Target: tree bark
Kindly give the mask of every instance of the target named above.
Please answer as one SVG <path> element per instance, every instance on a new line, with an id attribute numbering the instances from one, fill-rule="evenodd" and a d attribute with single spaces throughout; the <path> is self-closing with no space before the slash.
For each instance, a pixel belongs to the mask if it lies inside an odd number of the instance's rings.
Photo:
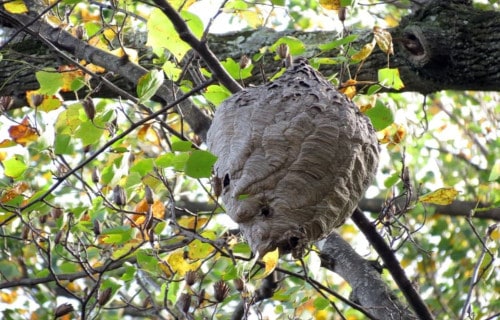
<path id="1" fill-rule="evenodd" d="M 404 319 L 408 320 L 417 318 L 410 310 L 401 305 L 401 304 L 390 290 L 382 279 L 380 273 L 374 264 L 357 254 L 343 238 L 338 233 L 334 232 L 318 244 L 321 251 L 322 266 L 338 274 L 348 282 L 352 289 L 350 299 L 361 305 L 377 319 Z"/>
<path id="2" fill-rule="evenodd" d="M 401 91 L 413 91 L 425 94 L 441 90 L 500 90 L 500 12 L 475 10 L 468 5 L 449 1 L 433 1 L 431 4 L 404 18 L 399 26 L 390 30 L 395 43 L 395 54 L 390 57 L 390 68 L 399 68 L 400 74 L 405 86 Z M 8 46 L 0 63 L 0 96 L 15 96 L 14 108 L 25 105 L 24 91 L 38 89 L 34 71 L 47 67 L 56 67 L 65 63 L 53 55 L 51 51 L 37 43 L 31 37 Z M 303 32 L 290 30 L 277 33 L 267 28 L 221 35 L 211 35 L 208 40 L 210 48 L 221 61 L 229 57 L 237 61 L 245 54 L 251 57 L 261 48 L 271 45 L 284 36 L 293 36 L 303 41 L 306 46 L 305 57 L 312 57 L 320 53 L 318 46 L 336 39 L 340 36 L 332 32 Z M 387 57 L 383 52 L 376 48 L 370 57 L 366 60 L 357 76 L 358 81 L 377 81 L 377 70 L 387 66 Z M 267 79 L 280 69 L 280 62 L 273 59 L 274 54 L 267 53 L 259 62 L 252 78 L 244 80 L 247 84 L 263 82 L 261 68 Z M 121 88 L 131 93 L 135 93 L 135 85 L 131 78 L 117 73 L 111 80 Z M 152 56 L 142 44 L 144 36 L 131 35 L 130 41 L 139 46 L 143 64 L 150 64 Z M 0 27 L 10 28 L 14 25 L 8 20 L 17 16 L 0 9 Z M 340 65 L 323 65 L 320 69 L 326 77 L 340 71 Z M 355 46 L 359 47 L 371 41 L 371 33 L 360 33 Z M 109 67 L 109 63 L 119 64 L 121 58 L 110 56 L 102 66 Z M 104 87 L 97 95 L 104 97 L 117 96 Z M 336 56 L 340 52 L 327 52 L 321 56 Z M 351 73 L 354 74 L 358 65 L 354 65 Z M 24 22 L 32 20 L 28 17 Z"/>

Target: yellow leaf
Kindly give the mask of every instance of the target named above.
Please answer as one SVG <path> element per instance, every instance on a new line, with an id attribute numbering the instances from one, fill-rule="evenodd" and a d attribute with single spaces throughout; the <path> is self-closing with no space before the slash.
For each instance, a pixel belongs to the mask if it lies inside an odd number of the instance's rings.
<path id="1" fill-rule="evenodd" d="M 200 240 L 196 239 L 189 244 L 188 249 L 188 254 L 190 259 L 194 260 L 203 259 L 205 258 L 214 251 L 214 249 L 212 245 L 208 243 L 201 242 Z"/>
<path id="2" fill-rule="evenodd" d="M 358 106 L 360 110 L 360 112 L 364 113 L 373 107 L 373 104 L 369 103 L 368 104 L 364 104 L 360 106 Z"/>
<path id="3" fill-rule="evenodd" d="M 199 217 L 193 216 L 186 216 L 182 217 L 177 221 L 180 226 L 187 229 L 194 230 L 196 226 L 196 230 L 200 230 L 198 229 L 203 228 L 208 221 L 208 218 Z"/>
<path id="4" fill-rule="evenodd" d="M 11 1 L 4 4 L 4 7 L 7 12 L 15 14 L 20 14 L 27 13 L 28 11 L 28 9 L 25 4 L 24 1 L 20 0 L 13 0 L 15 1 Z"/>
<path id="5" fill-rule="evenodd" d="M 341 1 L 339 0 L 320 0 L 319 2 L 322 7 L 328 10 L 339 10 L 341 7 Z"/>
<path id="6" fill-rule="evenodd" d="M 376 25 L 373 29 L 374 35 L 375 40 L 377 44 L 382 51 L 387 54 L 394 54 L 393 49 L 392 37 L 391 34 L 387 31 L 377 26 Z"/>
<path id="7" fill-rule="evenodd" d="M 0 301 L 2 301 L 4 303 L 11 304 L 15 302 L 17 298 L 17 293 L 16 291 L 12 291 L 10 292 L 1 292 L 0 295 Z"/>
<path id="8" fill-rule="evenodd" d="M 112 54 L 118 57 L 123 57 L 126 55 L 129 61 L 133 62 L 134 63 L 138 63 L 138 52 L 135 50 L 130 48 L 126 48 L 122 49 L 121 47 L 111 51 Z"/>
<path id="9" fill-rule="evenodd" d="M 179 274 L 181 276 L 185 275 L 186 272 L 190 271 L 194 271 L 198 269 L 201 264 L 201 260 L 196 261 L 192 262 L 189 261 L 184 258 L 184 249 L 179 249 L 170 253 L 164 261 L 169 265 L 171 270 L 175 273 Z M 162 263 L 160 261 L 160 268 L 165 271 L 161 266 Z"/>
<path id="10" fill-rule="evenodd" d="M 351 99 L 356 95 L 357 91 L 356 87 L 357 81 L 353 79 L 349 79 L 341 85 L 340 92 L 347 96 L 347 97 Z"/>
<path id="11" fill-rule="evenodd" d="M 370 42 L 372 43 L 368 43 L 364 45 L 362 49 L 351 57 L 354 60 L 359 60 L 357 61 L 365 60 L 372 52 L 374 48 L 376 42 L 374 41 Z"/>
<path id="12" fill-rule="evenodd" d="M 453 188 L 441 188 L 434 191 L 424 195 L 419 198 L 419 201 L 424 203 L 428 203 L 440 205 L 447 205 L 452 203 L 452 202 L 458 194 L 457 190 Z"/>
<path id="13" fill-rule="evenodd" d="M 266 277 L 273 272 L 276 267 L 278 263 L 279 257 L 279 248 L 274 249 L 276 250 L 267 253 L 263 256 L 262 261 L 263 261 L 265 265 L 265 269 L 263 273 L 256 276 L 254 279 L 259 280 L 257 279 L 262 279 Z"/>
<path id="14" fill-rule="evenodd" d="M 498 228 L 495 228 L 495 230 L 493 230 L 490 236 L 492 240 L 496 241 L 500 240 L 500 228 L 496 227 Z"/>
<path id="15" fill-rule="evenodd" d="M 58 66 L 58 73 L 59 71 L 62 75 L 63 81 L 63 86 L 61 87 L 61 91 L 64 92 L 71 92 L 72 90 L 72 85 L 75 80 L 79 78 L 83 78 L 84 74 L 82 70 L 76 68 L 76 67 L 68 65 Z"/>

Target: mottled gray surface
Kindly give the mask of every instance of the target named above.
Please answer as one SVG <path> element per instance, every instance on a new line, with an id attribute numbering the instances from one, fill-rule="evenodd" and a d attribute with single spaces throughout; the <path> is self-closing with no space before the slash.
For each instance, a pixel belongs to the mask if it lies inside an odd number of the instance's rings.
<path id="1" fill-rule="evenodd" d="M 307 244 L 329 234 L 334 228 L 343 224 L 350 215 L 373 177 L 377 166 L 378 154 L 378 142 L 369 120 L 359 112 L 358 108 L 301 58 L 277 80 L 262 86 L 245 89 L 226 100 L 217 110 L 207 137 L 208 148 L 219 158 L 214 167 L 216 190 L 221 190 L 221 196 L 227 212 L 238 225 L 254 252 L 262 255 L 278 247 L 281 253 L 292 252 L 299 257 Z"/>

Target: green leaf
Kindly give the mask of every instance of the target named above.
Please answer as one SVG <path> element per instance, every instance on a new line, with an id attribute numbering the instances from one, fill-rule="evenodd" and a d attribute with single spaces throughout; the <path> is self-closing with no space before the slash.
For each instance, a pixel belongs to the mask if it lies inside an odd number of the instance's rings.
<path id="1" fill-rule="evenodd" d="M 130 172 L 135 172 L 139 173 L 140 176 L 143 177 L 152 172 L 154 167 L 154 163 L 153 159 L 141 159 L 137 161 L 136 161 L 132 167 L 130 168 Z"/>
<path id="2" fill-rule="evenodd" d="M 147 250 L 138 250 L 137 253 L 137 261 L 141 269 L 146 271 L 155 272 L 157 271 L 158 262 L 156 258 Z"/>
<path id="3" fill-rule="evenodd" d="M 25 172 L 28 167 L 24 161 L 24 157 L 20 155 L 16 155 L 6 160 L 2 161 L 2 163 L 4 167 L 4 175 L 14 179 L 19 177 Z"/>
<path id="4" fill-rule="evenodd" d="M 56 121 L 55 127 L 57 133 L 62 133 L 70 135 L 73 135 L 75 131 L 81 123 L 82 121 L 80 118 L 80 112 L 83 108 L 80 102 L 75 104 L 71 105 L 65 110 L 60 113 Z"/>
<path id="5" fill-rule="evenodd" d="M 212 168 L 213 164 L 215 164 L 217 157 L 211 153 L 207 151 L 199 150 L 194 150 L 191 154 L 188 160 L 186 161 L 185 170 L 186 175 L 195 178 L 206 178 L 211 176 Z"/>
<path id="6" fill-rule="evenodd" d="M 139 98 L 141 103 L 147 101 L 156 94 L 157 90 L 160 88 L 164 81 L 164 74 L 162 70 L 153 69 L 141 77 L 139 78 L 137 88 L 137 94 Z"/>
<path id="7" fill-rule="evenodd" d="M 182 291 L 181 288 L 181 282 L 182 284 L 185 282 L 175 281 L 171 281 L 168 288 L 167 295 L 167 299 L 174 305 L 175 305 Z"/>
<path id="8" fill-rule="evenodd" d="M 289 47 L 291 56 L 295 56 L 300 55 L 304 53 L 306 48 L 303 42 L 297 38 L 290 36 L 286 36 L 279 39 L 271 46 L 271 51 L 275 52 L 280 44 L 287 44 Z"/>
<path id="9" fill-rule="evenodd" d="M 358 38 L 358 35 L 350 35 L 343 38 L 335 40 L 332 41 L 327 43 L 318 45 L 318 48 L 322 51 L 329 51 L 334 49 L 342 45 L 344 45 L 350 43 L 354 41 Z"/>
<path id="10" fill-rule="evenodd" d="M 397 68 L 384 68 L 378 70 L 378 80 L 383 86 L 396 89 L 397 90 L 401 89 L 405 86 L 400 78 L 399 71 Z"/>
<path id="11" fill-rule="evenodd" d="M 237 79 L 244 79 L 248 78 L 252 76 L 253 65 L 251 65 L 245 69 L 241 69 L 240 66 L 239 62 L 234 61 L 233 59 L 229 57 L 225 61 L 221 62 L 221 63 L 229 74 L 234 78 Z"/>
<path id="12" fill-rule="evenodd" d="M 64 84 L 62 75 L 54 69 L 47 69 L 40 71 L 36 72 L 36 78 L 40 85 L 39 93 L 43 94 L 52 95 L 56 94 L 63 85 Z"/>
<path id="13" fill-rule="evenodd" d="M 178 81 L 179 76 L 182 72 L 182 69 L 178 67 L 177 66 L 177 65 L 170 61 L 167 61 L 163 64 L 162 69 L 164 71 L 168 78 L 172 80 L 173 81 Z"/>
<path id="14" fill-rule="evenodd" d="M 367 110 L 365 114 L 369 117 L 376 131 L 379 131 L 385 128 L 394 122 L 394 116 L 392 110 L 387 107 L 379 100 L 377 100 L 375 107 Z"/>
<path id="15" fill-rule="evenodd" d="M 151 46 L 155 49 L 161 48 L 165 48 L 175 56 L 180 61 L 191 48 L 188 44 L 181 40 L 177 32 L 171 22 L 163 13 L 160 9 L 153 9 L 147 23 L 148 33 L 147 45 Z M 197 15 L 184 11 L 180 13 L 188 25 L 192 33 L 199 38 L 200 38 L 203 33 L 204 28 L 201 20 Z"/>
<path id="16" fill-rule="evenodd" d="M 181 140 L 176 137 L 172 137 L 172 151 L 178 151 L 180 152 L 189 151 L 193 150 L 192 143 L 189 141 Z"/>
<path id="17" fill-rule="evenodd" d="M 389 188 L 396 184 L 399 180 L 400 178 L 400 174 L 396 172 L 396 173 L 393 174 L 384 181 L 384 184 L 385 188 Z"/>
<path id="18" fill-rule="evenodd" d="M 313 302 L 314 307 L 318 310 L 322 310 L 330 306 L 330 302 L 329 300 L 322 297 L 317 297 Z"/>
<path id="19" fill-rule="evenodd" d="M 286 2 L 285 0 L 271 0 L 271 3 L 276 6 L 284 6 Z"/>
<path id="20" fill-rule="evenodd" d="M 376 84 L 372 85 L 368 88 L 368 89 L 366 93 L 368 95 L 372 95 L 376 93 L 382 89 L 382 87 L 380 85 Z"/>
<path id="21" fill-rule="evenodd" d="M 488 181 L 491 182 L 499 180 L 500 176 L 500 160 L 496 160 L 496 161 L 492 168 L 489 176 Z"/>
<path id="22" fill-rule="evenodd" d="M 136 267 L 129 265 L 126 264 L 125 267 L 125 271 L 121 277 L 120 280 L 127 282 L 133 280 L 135 276 L 136 272 Z"/>
<path id="23" fill-rule="evenodd" d="M 119 245 L 125 243 L 133 238 L 132 235 L 133 230 L 128 226 L 118 226 L 120 227 L 115 227 L 106 229 L 102 231 L 102 235 L 106 236 L 102 238 L 103 243 Z"/>
<path id="24" fill-rule="evenodd" d="M 55 149 L 54 151 L 56 155 L 62 155 L 67 154 L 65 155 L 70 155 L 74 153 L 74 145 L 72 141 L 71 140 L 71 136 L 70 136 L 66 134 L 56 134 L 55 139 Z"/>
<path id="25" fill-rule="evenodd" d="M 83 144 L 84 145 L 90 145 L 95 143 L 98 142 L 102 135 L 104 131 L 104 130 L 98 127 L 93 123 L 91 121 L 87 121 L 82 123 L 81 124 L 78 128 L 75 133 L 75 137 L 80 138 Z"/>
<path id="26" fill-rule="evenodd" d="M 204 94 L 204 97 L 210 102 L 216 106 L 217 106 L 229 97 L 231 96 L 231 92 L 229 90 L 222 86 L 218 85 L 212 85 L 207 88 L 207 89 Z"/>

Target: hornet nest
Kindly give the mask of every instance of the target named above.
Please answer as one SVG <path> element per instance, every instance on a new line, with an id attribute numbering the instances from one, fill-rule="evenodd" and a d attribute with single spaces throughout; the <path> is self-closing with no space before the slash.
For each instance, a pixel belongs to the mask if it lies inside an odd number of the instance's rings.
<path id="1" fill-rule="evenodd" d="M 303 59 L 299 58 L 280 78 L 273 82 L 241 91 L 224 101 L 217 110 L 207 137 L 208 148 L 219 158 L 214 166 L 214 190 L 221 190 L 221 196 L 228 214 L 239 226 L 252 251 L 260 256 L 279 247 L 281 253 L 290 253 L 299 258 L 308 244 L 328 235 L 334 228 L 343 224 L 353 211 L 375 174 L 378 160 L 378 141 L 369 119 L 359 111 L 358 107 L 337 90 Z"/>

